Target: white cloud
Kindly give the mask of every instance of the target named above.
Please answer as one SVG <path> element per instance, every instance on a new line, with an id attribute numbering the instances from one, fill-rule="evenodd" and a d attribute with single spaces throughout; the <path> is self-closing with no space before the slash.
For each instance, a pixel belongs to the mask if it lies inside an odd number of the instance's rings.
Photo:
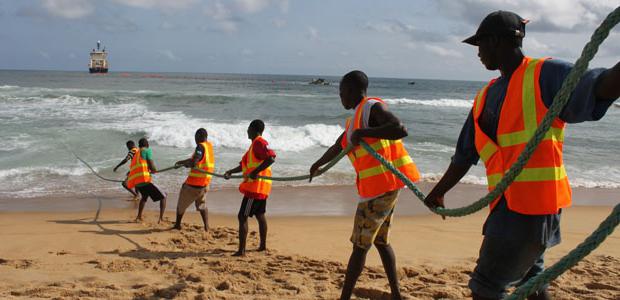
<path id="1" fill-rule="evenodd" d="M 283 19 L 274 19 L 273 21 L 272 19 L 272 23 L 275 27 L 279 28 L 282 28 L 286 26 L 287 25 L 287 21 Z"/>
<path id="2" fill-rule="evenodd" d="M 254 51 L 250 49 L 246 49 L 248 48 L 241 50 L 241 54 L 244 56 L 252 56 L 254 55 Z"/>
<path id="3" fill-rule="evenodd" d="M 182 60 L 171 51 L 171 50 L 166 49 L 164 50 L 159 50 L 159 53 L 163 56 L 172 61 L 178 61 Z"/>
<path id="4" fill-rule="evenodd" d="M 401 33 L 415 30 L 415 27 L 398 21 L 388 21 L 379 23 L 373 22 L 369 22 L 364 25 L 365 29 L 379 32 L 392 34 L 397 33 Z"/>
<path id="5" fill-rule="evenodd" d="M 526 48 L 529 50 L 539 53 L 543 53 L 547 52 L 551 50 L 551 47 L 548 45 L 539 41 L 539 40 L 533 37 L 528 38 L 523 40 L 524 48 Z"/>
<path id="6" fill-rule="evenodd" d="M 233 0 L 234 5 L 240 12 L 250 14 L 257 13 L 274 4 L 279 6 L 280 10 L 284 13 L 288 12 L 288 0 Z"/>
<path id="7" fill-rule="evenodd" d="M 444 57 L 448 57 L 459 58 L 464 56 L 461 53 L 457 51 L 452 49 L 448 49 L 440 46 L 434 45 L 425 45 L 424 48 L 430 52 L 439 56 Z"/>
<path id="8" fill-rule="evenodd" d="M 153 9 L 157 9 L 165 11 L 172 9 L 185 9 L 199 2 L 196 0 L 111 0 L 114 2 L 128 6 Z"/>
<path id="9" fill-rule="evenodd" d="M 208 3 L 204 11 L 205 15 L 211 17 L 219 29 L 228 33 L 238 31 L 239 27 L 239 24 L 243 22 L 243 16 L 246 15 L 256 14 L 274 5 L 279 5 L 281 13 L 287 13 L 288 9 L 288 0 L 232 0 L 228 1 L 216 0 Z M 279 28 L 286 25 L 286 21 L 280 19 L 276 19 L 272 23 Z"/>
<path id="10" fill-rule="evenodd" d="M 164 30 L 172 30 L 177 28 L 178 27 L 174 24 L 168 21 L 164 21 L 160 24 L 159 29 Z"/>
<path id="11" fill-rule="evenodd" d="M 40 52 L 39 50 L 39 55 L 45 59 L 48 59 L 48 61 L 51 57 L 49 53 L 41 50 Z"/>
<path id="12" fill-rule="evenodd" d="M 210 3 L 208 7 L 205 10 L 205 14 L 213 19 L 221 30 L 228 33 L 237 31 L 237 21 L 233 18 L 231 9 L 226 5 L 222 2 L 218 0 Z"/>
<path id="13" fill-rule="evenodd" d="M 459 1 L 447 0 L 437 0 L 440 7 L 439 11 L 452 17 L 458 17 L 477 27 L 481 20 L 489 13 L 496 10 L 507 10 L 512 11 L 531 21 L 526 28 L 533 31 L 550 32 L 564 32 L 589 31 L 599 24 L 605 16 L 618 5 L 618 0 L 523 0 L 519 1 L 509 0 L 463 0 Z"/>
<path id="14" fill-rule="evenodd" d="M 43 0 L 42 4 L 45 10 L 52 15 L 58 17 L 69 19 L 77 19 L 85 17 L 93 13 L 95 9 L 93 3 L 89 0 Z"/>
<path id="15" fill-rule="evenodd" d="M 413 25 L 404 23 L 400 21 L 396 20 L 387 20 L 389 21 L 375 22 L 370 22 L 366 23 L 363 27 L 364 29 L 381 33 L 392 34 L 404 34 L 408 36 L 412 39 L 416 41 L 433 42 L 444 42 L 449 40 L 449 36 L 444 33 L 422 30 L 417 28 Z"/>
<path id="16" fill-rule="evenodd" d="M 319 40 L 319 34 L 318 30 L 314 27 L 310 26 L 307 29 L 307 35 L 310 40 L 315 41 Z"/>

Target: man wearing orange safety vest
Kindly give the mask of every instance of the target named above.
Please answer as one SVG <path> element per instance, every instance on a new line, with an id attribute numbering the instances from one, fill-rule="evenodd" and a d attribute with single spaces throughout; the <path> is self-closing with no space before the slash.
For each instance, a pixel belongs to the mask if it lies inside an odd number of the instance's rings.
<path id="1" fill-rule="evenodd" d="M 166 194 L 159 189 L 156 185 L 152 183 L 151 174 L 158 172 L 152 158 L 152 151 L 146 138 L 141 138 L 139 141 L 139 149 L 133 157 L 131 161 L 129 174 L 127 180 L 127 184 L 128 188 L 136 187 L 137 191 L 141 194 L 138 213 L 136 221 L 143 221 L 142 215 L 144 207 L 149 196 L 154 202 L 160 202 L 160 211 L 158 223 L 161 223 L 166 205 Z"/>
<path id="2" fill-rule="evenodd" d="M 620 63 L 609 69 L 592 69 L 581 78 L 568 103 L 545 136 L 522 171 L 504 194 L 490 205 L 490 212 L 483 228 L 484 237 L 475 269 L 471 274 L 469 284 L 473 299 L 502 299 L 508 287 L 522 283 L 544 270 L 544 251 L 560 242 L 560 218 L 562 209 L 571 205 L 571 192 L 562 158 L 565 123 L 573 123 L 598 120 L 603 117 L 609 107 L 620 95 Z M 488 15 L 481 23 L 476 33 L 464 42 L 478 47 L 478 55 L 483 65 L 489 70 L 500 70 L 500 77 L 492 80 L 481 89 L 475 97 L 473 107 L 462 129 L 451 164 L 441 179 L 425 199 L 425 203 L 431 207 L 443 206 L 445 194 L 480 160 L 484 161 L 489 190 L 493 189 L 508 169 L 513 165 L 547 112 L 568 73 L 573 65 L 555 59 L 543 58 L 538 59 L 524 56 L 521 47 L 527 21 L 513 12 L 497 11 Z M 551 299 L 546 286 L 527 298 L 531 300 Z"/>
<path id="3" fill-rule="evenodd" d="M 250 147 L 244 155 L 239 165 L 235 168 L 226 171 L 224 175 L 226 179 L 230 178 L 231 174 L 242 172 L 244 177 L 242 182 L 239 187 L 239 191 L 244 195 L 240 209 L 238 213 L 239 229 L 239 250 L 232 256 L 244 256 L 246 248 L 246 240 L 248 232 L 248 226 L 247 221 L 248 217 L 255 216 L 258 222 L 260 238 L 260 244 L 258 251 L 266 251 L 267 223 L 265 216 L 267 199 L 271 191 L 272 181 L 268 179 L 258 178 L 258 176 L 271 177 L 271 170 L 270 166 L 275 162 L 275 152 L 268 148 L 268 143 L 262 136 L 265 126 L 263 121 L 258 119 L 252 121 L 248 127 L 247 132 L 248 138 L 252 141 Z"/>
<path id="4" fill-rule="evenodd" d="M 404 187 L 404 183 L 359 145 L 360 141 L 365 142 L 396 167 L 412 181 L 418 181 L 420 177 L 418 169 L 405 149 L 401 140 L 409 134 L 398 118 L 387 109 L 387 105 L 381 99 L 367 97 L 368 78 L 362 71 L 352 71 L 344 75 L 340 83 L 340 94 L 341 102 L 345 109 L 354 109 L 354 114 L 352 118 L 347 119 L 344 132 L 328 150 L 310 167 L 310 176 L 315 175 L 319 168 L 329 162 L 350 144 L 355 145 L 348 155 L 357 174 L 356 182 L 359 198 L 351 241 L 354 247 L 349 261 L 340 299 L 350 299 L 355 284 L 364 266 L 367 253 L 374 243 L 379 253 L 390 284 L 392 299 L 401 299 L 398 282 L 394 252 L 388 241 L 390 226 L 399 191 Z"/>
<path id="5" fill-rule="evenodd" d="M 206 204 L 206 195 L 212 176 L 203 172 L 214 172 L 214 158 L 213 147 L 211 143 L 207 141 L 208 134 L 206 129 L 201 128 L 196 131 L 195 136 L 196 148 L 191 158 L 176 162 L 175 166 L 184 166 L 190 169 L 188 176 L 181 188 L 178 199 L 176 221 L 173 229 L 181 230 L 181 221 L 186 210 L 192 203 L 194 203 L 202 218 L 204 226 L 204 230 L 208 232 L 208 210 Z"/>

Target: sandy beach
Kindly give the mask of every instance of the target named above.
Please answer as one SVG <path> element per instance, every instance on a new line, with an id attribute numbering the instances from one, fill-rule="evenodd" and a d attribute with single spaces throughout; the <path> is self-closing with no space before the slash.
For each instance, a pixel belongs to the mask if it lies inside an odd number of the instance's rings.
<path id="1" fill-rule="evenodd" d="M 346 216 L 296 216 L 276 214 L 269 217 L 268 253 L 250 251 L 244 259 L 231 257 L 237 246 L 237 221 L 233 215 L 216 212 L 210 214 L 211 231 L 204 233 L 197 213 L 192 211 L 187 214 L 183 231 L 170 231 L 174 205 L 170 203 L 165 224 L 156 224 L 156 210 L 147 210 L 145 223 L 132 223 L 136 211 L 129 208 L 114 208 L 126 204 L 122 193 L 115 201 L 110 194 L 104 204 L 98 217 L 90 207 L 79 211 L 4 211 L 0 213 L 0 298 L 115 299 L 150 299 L 167 298 L 190 299 L 334 299 L 338 297 L 351 247 L 349 240 L 354 203 L 338 201 L 337 197 L 348 198 L 354 195 L 351 187 L 300 188 L 284 187 L 274 191 L 274 199 L 300 199 L 291 202 L 322 200 L 330 198 L 350 211 Z M 408 194 L 402 194 L 399 206 L 400 214 L 395 220 L 391 238 L 396 253 L 402 291 L 410 299 L 463 299 L 470 295 L 466 286 L 481 240 L 481 227 L 487 212 L 483 211 L 471 216 L 443 221 L 438 216 L 414 213 L 417 205 Z M 556 299 L 620 299 L 620 234 L 616 232 L 584 261 L 552 283 L 551 290 Z M 563 217 L 563 243 L 547 252 L 547 264 L 553 263 L 583 240 L 611 210 L 610 206 L 576 206 L 566 210 Z M 356 299 L 388 299 L 389 288 L 376 250 L 370 250 L 366 268 L 356 286 L 355 295 Z M 212 202 L 221 201 L 235 208 L 241 200 L 235 190 L 211 191 L 209 198 Z M 474 192 L 484 194 L 481 186 L 461 185 L 451 194 L 456 203 L 464 200 Z M 249 250 L 256 249 L 258 241 L 256 221 L 250 220 Z M 609 190 L 590 190 L 582 193 L 594 197 Z"/>

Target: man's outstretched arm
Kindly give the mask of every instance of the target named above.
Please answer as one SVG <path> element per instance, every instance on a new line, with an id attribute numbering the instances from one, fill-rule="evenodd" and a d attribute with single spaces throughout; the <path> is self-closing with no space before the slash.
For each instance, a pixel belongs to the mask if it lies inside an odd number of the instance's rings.
<path id="1" fill-rule="evenodd" d="M 335 142 L 311 167 L 309 173 L 310 171 L 310 177 L 309 181 L 312 181 L 312 176 L 316 175 L 317 172 L 320 167 L 326 164 L 332 160 L 343 150 L 341 144 L 341 140 L 345 137 L 343 132 L 336 140 Z"/>

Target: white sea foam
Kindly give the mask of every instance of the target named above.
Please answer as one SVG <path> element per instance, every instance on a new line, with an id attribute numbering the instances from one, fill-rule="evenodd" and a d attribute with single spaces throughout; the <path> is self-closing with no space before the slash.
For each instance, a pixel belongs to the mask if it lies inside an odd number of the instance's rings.
<path id="1" fill-rule="evenodd" d="M 2 139 L 2 143 L 0 143 L 0 151 L 11 151 L 23 149 L 26 149 L 34 144 L 35 142 L 29 134 L 21 134 L 4 137 Z"/>
<path id="2" fill-rule="evenodd" d="M 482 185 L 486 185 L 487 181 L 485 177 L 478 176 L 474 175 L 465 175 L 460 181 L 460 183 L 471 184 Z M 423 180 L 431 182 L 438 182 L 441 178 L 443 175 L 443 173 L 423 173 L 422 176 Z"/>
<path id="3" fill-rule="evenodd" d="M 441 107 L 450 107 L 467 108 L 471 108 L 473 104 L 473 100 L 457 99 L 435 99 L 423 100 L 419 99 L 399 98 L 394 98 L 392 99 L 383 99 L 386 103 L 391 104 L 409 104 L 430 106 Z"/>
<path id="4" fill-rule="evenodd" d="M 19 86 L 11 85 L 0 85 L 0 90 L 11 90 L 19 88 Z"/>
<path id="5" fill-rule="evenodd" d="M 11 177 L 31 177 L 32 180 L 34 180 L 33 176 L 39 176 L 43 178 L 50 175 L 69 176 L 79 176 L 84 175 L 90 173 L 89 169 L 85 167 L 81 166 L 71 167 L 51 167 L 48 166 L 44 167 L 23 167 L 0 170 L 0 179 L 5 179 Z"/>
<path id="6" fill-rule="evenodd" d="M 407 147 L 411 147 L 413 149 L 414 153 L 421 152 L 443 153 L 453 153 L 454 151 L 454 147 L 452 146 L 448 146 L 431 142 L 424 142 L 420 143 L 415 143 L 411 146 L 407 145 Z"/>
<path id="7" fill-rule="evenodd" d="M 216 147 L 237 148 L 244 149 L 248 147 L 249 143 L 246 132 L 249 120 L 230 123 L 216 122 L 212 120 L 192 118 L 180 112 L 156 112 L 145 111 L 140 116 L 139 121 L 127 120 L 123 122 L 105 123 L 95 123 L 90 125 L 95 128 L 105 128 L 119 130 L 131 134 L 143 132 L 148 136 L 149 140 L 161 145 L 183 148 L 194 147 L 193 137 L 196 129 L 202 127 L 206 128 L 209 133 L 209 139 Z M 300 151 L 314 147 L 326 147 L 332 144 L 342 132 L 343 128 L 339 125 L 311 124 L 300 126 L 268 125 L 263 136 L 270 142 L 270 147 L 275 150 L 294 151 Z"/>

